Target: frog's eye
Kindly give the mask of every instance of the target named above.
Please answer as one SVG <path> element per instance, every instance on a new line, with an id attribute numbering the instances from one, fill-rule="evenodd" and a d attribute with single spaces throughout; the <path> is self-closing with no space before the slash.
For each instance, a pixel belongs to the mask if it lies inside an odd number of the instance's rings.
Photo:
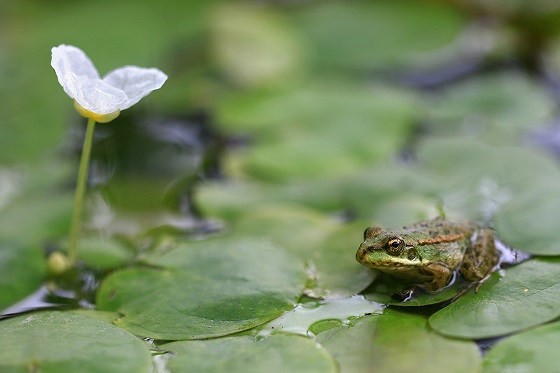
<path id="1" fill-rule="evenodd" d="M 392 238 L 387 241 L 386 248 L 386 252 L 391 255 L 396 256 L 400 255 L 402 252 L 405 246 L 404 241 L 400 238 Z"/>

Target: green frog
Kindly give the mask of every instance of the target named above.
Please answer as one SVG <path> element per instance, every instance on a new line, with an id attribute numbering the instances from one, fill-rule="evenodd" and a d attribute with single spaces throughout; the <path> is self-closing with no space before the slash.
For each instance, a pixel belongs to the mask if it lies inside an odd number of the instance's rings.
<path id="1" fill-rule="evenodd" d="M 500 258 L 499 251 L 495 248 L 494 233 L 490 228 L 483 228 L 473 222 L 452 222 L 443 218 L 438 218 L 428 221 L 422 221 L 412 225 L 396 229 L 384 229 L 374 226 L 367 228 L 364 233 L 364 241 L 360 246 L 356 254 L 357 261 L 364 265 L 381 271 L 393 277 L 401 279 L 432 292 L 438 291 L 449 285 L 457 270 L 466 281 L 482 283 L 497 266 Z M 394 298 L 407 297 L 402 294 L 394 294 Z"/>

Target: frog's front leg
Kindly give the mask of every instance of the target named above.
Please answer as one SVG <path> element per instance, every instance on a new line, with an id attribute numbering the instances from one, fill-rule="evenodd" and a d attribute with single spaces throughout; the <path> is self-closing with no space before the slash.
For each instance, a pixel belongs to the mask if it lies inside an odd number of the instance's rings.
<path id="1" fill-rule="evenodd" d="M 432 292 L 440 290 L 447 286 L 453 276 L 453 272 L 445 264 L 439 263 L 432 263 L 427 265 L 418 272 L 425 277 L 431 278 L 431 280 L 416 285 L 412 288 L 393 293 L 392 298 L 402 302 L 406 301 L 412 297 L 416 291 L 418 287 L 420 287 Z"/>
<path id="2" fill-rule="evenodd" d="M 494 233 L 490 228 L 486 228 L 479 231 L 470 246 L 466 249 L 460 269 L 460 273 L 465 280 L 472 282 L 479 282 L 485 280 L 493 270 L 498 263 L 499 259 L 499 253 L 495 246 Z"/>

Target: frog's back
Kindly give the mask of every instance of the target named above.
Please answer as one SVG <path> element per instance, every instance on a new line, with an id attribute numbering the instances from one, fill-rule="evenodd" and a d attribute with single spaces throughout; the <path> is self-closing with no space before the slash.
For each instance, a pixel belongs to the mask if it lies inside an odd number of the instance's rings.
<path id="1" fill-rule="evenodd" d="M 403 227 L 399 233 L 404 239 L 407 245 L 414 246 L 418 253 L 423 265 L 430 262 L 444 263 L 452 269 L 456 268 L 461 264 L 462 256 L 468 247 L 471 238 L 477 228 L 476 223 L 468 222 L 454 222 L 441 218 L 437 218 L 432 220 L 422 221 L 412 225 Z"/>
<path id="2" fill-rule="evenodd" d="M 431 220 L 421 221 L 409 226 L 405 226 L 399 229 L 403 236 L 420 240 L 429 240 L 436 241 L 438 238 L 443 241 L 449 241 L 456 240 L 459 235 L 463 235 L 465 239 L 469 239 L 479 227 L 476 223 L 467 221 L 455 222 L 442 218 L 436 218 Z"/>

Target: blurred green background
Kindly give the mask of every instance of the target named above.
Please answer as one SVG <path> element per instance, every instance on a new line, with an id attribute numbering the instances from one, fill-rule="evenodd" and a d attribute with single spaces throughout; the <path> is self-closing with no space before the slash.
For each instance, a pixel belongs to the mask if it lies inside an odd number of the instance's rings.
<path id="1" fill-rule="evenodd" d="M 285 0 L 270 1 L 112 0 L 3 0 L 0 4 L 0 308 L 9 306 L 32 293 L 48 279 L 45 262 L 52 249 L 64 249 L 70 216 L 75 154 L 82 138 L 78 130 L 85 120 L 75 112 L 50 66 L 50 48 L 63 43 L 83 48 L 103 74 L 122 65 L 155 66 L 170 76 L 164 86 L 109 124 L 97 126 L 102 141 L 107 129 L 122 128 L 115 156 L 136 164 L 132 178 L 124 171 L 108 182 L 123 205 L 137 207 L 140 213 L 122 224 L 90 187 L 86 237 L 83 238 L 80 259 L 87 268 L 105 271 L 90 288 L 88 301 L 99 310 L 119 311 L 131 307 L 127 318 L 118 318 L 124 330 L 130 318 L 141 317 L 144 328 L 157 334 L 158 328 L 185 328 L 177 339 L 209 337 L 187 329 L 196 323 L 184 322 L 196 312 L 196 301 L 209 300 L 204 328 L 220 327 L 221 320 L 238 320 L 237 300 L 245 289 L 258 289 L 262 281 L 277 290 L 292 282 L 281 305 L 262 314 L 261 324 L 291 309 L 300 296 L 349 298 L 359 293 L 375 298 L 375 289 L 363 293 L 376 275 L 353 260 L 362 232 L 367 225 L 400 226 L 446 212 L 449 217 L 467 218 L 492 226 L 505 244 L 540 257 L 493 274 L 478 298 L 473 292 L 453 304 L 467 315 L 457 318 L 452 306 L 443 308 L 430 329 L 426 315 L 391 310 L 359 319 L 360 328 L 347 328 L 343 323 L 319 336 L 338 362 L 322 357 L 335 371 L 338 365 L 351 367 L 355 360 L 367 372 L 372 363 L 397 362 L 425 367 L 425 371 L 433 372 L 433 354 L 455 368 L 449 371 L 477 371 L 481 357 L 472 339 L 508 334 L 558 318 L 558 212 L 560 209 L 560 173 L 556 157 L 560 154 L 558 104 L 560 95 L 560 4 L 555 0 L 352 0 L 353 1 Z M 186 194 L 202 214 L 182 214 L 178 231 L 155 230 L 162 221 L 138 222 L 161 211 L 163 196 L 171 183 L 183 192 L 183 171 L 190 175 L 187 181 L 211 179 L 204 168 L 210 152 L 218 159 L 220 179 L 198 184 Z M 441 335 L 465 338 L 465 361 L 470 361 L 473 368 L 438 347 L 402 358 L 402 339 L 418 345 L 448 346 L 451 340 Z M 174 121 L 193 115 L 205 118 L 192 127 L 212 140 L 182 144 L 173 140 Z M 159 276 L 141 265 L 185 266 L 177 271 L 178 280 L 153 281 L 144 272 Z M 247 282 L 240 275 L 226 287 L 214 279 L 228 280 L 229 272 L 245 274 L 248 263 L 260 270 Z M 273 259 L 261 266 L 262 239 L 275 243 Z M 372 345 L 386 347 L 384 335 L 391 336 L 387 357 L 371 356 Z M 113 286 L 133 290 L 121 305 L 114 302 Z M 276 298 L 265 291 L 251 291 L 260 306 Z M 133 123 L 149 131 L 129 136 L 124 127 Z M 172 307 L 153 302 L 166 289 Z M 218 232 L 218 236 L 195 244 L 188 239 Z M 375 340 L 377 318 L 387 324 Z M 468 318 L 488 306 L 486 317 Z M 154 145 L 146 133 L 165 140 Z M 197 291 L 185 292 L 184 279 Z M 106 289 L 93 298 L 100 282 Z M 176 312 L 186 304 L 195 309 Z M 545 285 L 548 292 L 532 291 Z M 533 342 L 530 347 L 538 351 L 541 345 Z M 130 281 L 121 277 L 136 273 Z"/>

